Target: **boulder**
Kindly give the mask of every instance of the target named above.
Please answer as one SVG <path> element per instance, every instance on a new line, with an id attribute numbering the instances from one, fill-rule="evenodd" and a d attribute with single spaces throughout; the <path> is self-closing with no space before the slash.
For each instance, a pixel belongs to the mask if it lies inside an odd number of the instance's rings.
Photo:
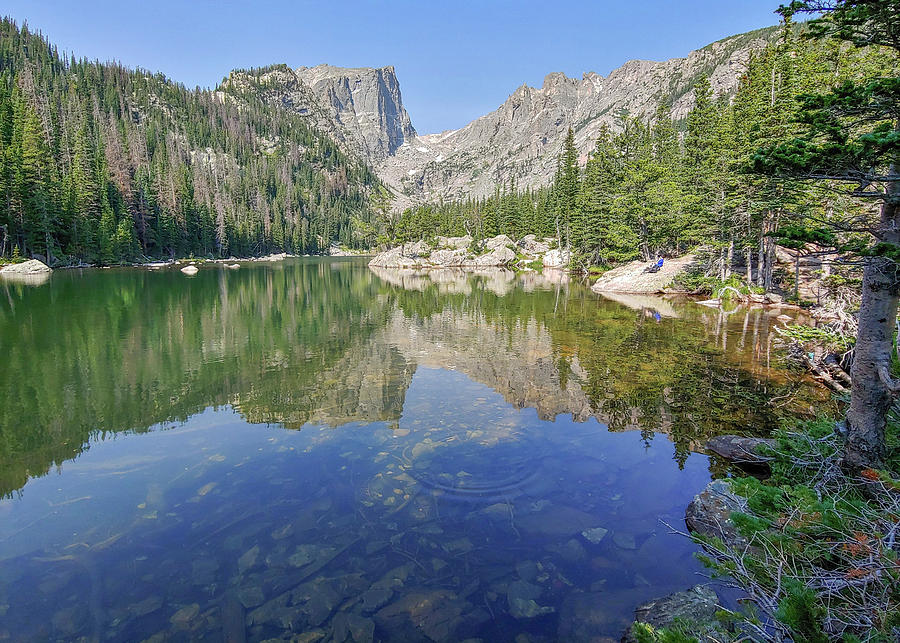
<path id="1" fill-rule="evenodd" d="M 475 267 L 500 267 L 505 266 L 515 261 L 516 255 L 512 250 L 505 246 L 497 246 L 489 252 L 485 254 L 477 256 L 473 259 L 467 261 L 465 265 Z"/>
<path id="2" fill-rule="evenodd" d="M 615 625 L 618 619 L 615 609 L 610 607 L 609 594 L 604 592 L 572 592 L 563 602 L 561 608 L 557 636 L 557 640 L 573 643 L 592 643 L 599 640 L 610 632 L 617 629 Z M 618 629 L 623 625 L 619 624 Z"/>
<path id="3" fill-rule="evenodd" d="M 370 261 L 369 265 L 373 267 L 396 268 L 410 268 L 426 266 L 428 262 L 422 258 L 419 253 L 420 247 L 416 244 L 406 244 L 388 250 L 377 255 Z"/>
<path id="4" fill-rule="evenodd" d="M 685 513 L 685 523 L 689 531 L 700 535 L 719 538 L 729 547 L 733 549 L 745 549 L 748 544 L 747 540 L 738 532 L 735 524 L 731 517 L 732 512 L 747 513 L 746 499 L 735 494 L 727 480 L 714 480 L 690 502 Z"/>
<path id="5" fill-rule="evenodd" d="M 380 609 L 375 615 L 374 619 L 379 628 L 385 632 L 390 640 L 447 642 L 464 639 L 466 630 L 475 629 L 489 617 L 486 612 L 474 610 L 472 605 L 449 590 L 431 590 L 411 591 L 398 600 Z"/>
<path id="6" fill-rule="evenodd" d="M 486 240 L 485 243 L 485 247 L 490 250 L 494 250 L 500 248 L 504 248 L 515 247 L 515 243 L 505 234 L 501 234 Z"/>
<path id="7" fill-rule="evenodd" d="M 527 255 L 533 256 L 545 254 L 550 250 L 550 244 L 544 241 L 538 241 L 534 235 L 527 235 L 518 241 L 518 247 Z"/>
<path id="8" fill-rule="evenodd" d="M 515 618 L 521 620 L 531 619 L 555 612 L 555 608 L 551 606 L 541 606 L 536 601 L 542 593 L 542 588 L 522 580 L 516 580 L 509 584 L 507 595 L 510 613 Z"/>
<path id="9" fill-rule="evenodd" d="M 571 253 L 564 249 L 560 249 L 552 249 L 545 253 L 542 260 L 545 268 L 567 268 L 571 260 Z"/>
<path id="10" fill-rule="evenodd" d="M 31 275 L 47 273 L 51 273 L 52 269 L 40 260 L 34 259 L 15 264 L 10 264 L 0 268 L 0 274 L 7 275 Z"/>
<path id="11" fill-rule="evenodd" d="M 655 629 L 670 626 L 678 619 L 684 622 L 693 623 L 699 631 L 713 628 L 717 609 L 718 597 L 714 591 L 703 585 L 698 585 L 693 588 L 644 603 L 635 610 L 635 623 L 645 623 L 650 625 Z M 638 640 L 634 637 L 633 631 L 629 628 L 622 637 L 623 643 L 634 643 Z"/>
<path id="12" fill-rule="evenodd" d="M 675 278 L 687 270 L 693 265 L 695 260 L 693 255 L 687 255 L 682 257 L 673 259 L 665 259 L 662 268 L 656 272 L 647 271 L 655 262 L 634 261 L 608 271 L 599 277 L 592 287 L 593 292 L 607 292 L 644 293 L 649 294 L 663 292 L 672 282 Z"/>
<path id="13" fill-rule="evenodd" d="M 741 465 L 766 466 L 772 458 L 759 453 L 759 448 L 763 446 L 774 448 L 776 444 L 775 440 L 762 438 L 746 437 L 731 435 L 716 436 L 707 442 L 706 448 L 717 455 L 733 463 Z"/>
<path id="14" fill-rule="evenodd" d="M 199 269 L 194 265 L 189 265 L 181 268 L 181 272 L 187 275 L 194 275 L 198 273 Z"/>
<path id="15" fill-rule="evenodd" d="M 435 267 L 452 267 L 461 265 L 466 261 L 467 253 L 465 249 L 440 249 L 432 252 L 429 258 L 429 263 Z"/>

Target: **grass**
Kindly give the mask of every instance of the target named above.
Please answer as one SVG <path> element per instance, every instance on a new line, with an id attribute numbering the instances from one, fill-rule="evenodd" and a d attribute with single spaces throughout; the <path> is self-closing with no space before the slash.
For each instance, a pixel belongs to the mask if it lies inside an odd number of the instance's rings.
<path id="1" fill-rule="evenodd" d="M 842 439 L 835 431 L 834 419 L 822 418 L 780 431 L 775 448 L 768 454 L 774 457 L 771 478 L 765 481 L 750 477 L 732 480 L 732 490 L 747 499 L 747 513 L 733 513 L 732 519 L 751 546 L 741 551 L 728 548 L 721 540 L 694 535 L 694 539 L 705 548 L 700 558 L 714 573 L 749 595 L 748 608 L 722 615 L 731 623 L 732 632 L 721 631 L 717 640 L 802 641 L 813 643 L 832 641 L 862 641 L 869 643 L 896 641 L 900 635 L 900 476 L 900 425 L 894 417 L 888 428 L 888 458 L 885 470 L 863 470 L 859 476 L 849 476 L 841 470 Z M 651 642 L 702 640 L 702 630 L 686 631 L 683 625 L 659 630 L 636 626 L 640 640 Z"/>

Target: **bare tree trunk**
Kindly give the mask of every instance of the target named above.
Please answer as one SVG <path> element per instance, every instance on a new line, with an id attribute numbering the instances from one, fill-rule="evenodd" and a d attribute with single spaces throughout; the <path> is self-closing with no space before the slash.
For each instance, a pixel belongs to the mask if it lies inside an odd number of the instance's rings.
<path id="1" fill-rule="evenodd" d="M 748 287 L 751 287 L 753 285 L 752 272 L 752 249 L 748 246 L 746 249 L 746 282 Z"/>
<path id="2" fill-rule="evenodd" d="M 765 219 L 761 226 L 760 240 L 758 252 L 757 265 L 757 286 L 762 288 L 765 287 L 765 277 L 766 239 L 765 235 L 766 229 Z"/>
<path id="3" fill-rule="evenodd" d="M 799 248 L 797 248 L 795 256 L 795 277 L 794 298 L 799 301 L 799 295 L 800 273 L 800 261 L 801 253 Z"/>
<path id="4" fill-rule="evenodd" d="M 726 279 L 730 278 L 733 261 L 734 249 L 734 242 L 733 237 L 729 243 L 724 270 L 724 278 Z"/>
<path id="5" fill-rule="evenodd" d="M 864 270 L 857 340 L 851 374 L 852 383 L 850 408 L 847 417 L 847 441 L 845 446 L 843 464 L 847 472 L 857 472 L 864 468 L 882 468 L 884 464 L 886 416 L 893 400 L 894 393 L 900 386 L 890 378 L 893 333 L 900 293 L 900 272 L 895 260 L 885 257 L 871 257 Z M 887 198 L 881 209 L 879 240 L 896 245 L 900 244 L 900 186 L 895 183 L 888 188 Z"/>

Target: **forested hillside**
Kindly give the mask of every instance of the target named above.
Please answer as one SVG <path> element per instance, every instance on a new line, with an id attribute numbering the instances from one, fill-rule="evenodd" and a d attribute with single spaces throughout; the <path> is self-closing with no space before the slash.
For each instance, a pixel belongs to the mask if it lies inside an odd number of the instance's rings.
<path id="1" fill-rule="evenodd" d="M 696 104 L 684 120 L 672 122 L 667 105 L 661 105 L 654 118 L 642 119 L 620 113 L 617 128 L 603 128 L 587 164 L 580 167 L 571 129 L 553 183 L 544 189 L 520 191 L 513 185 L 498 187 L 494 197 L 407 209 L 397 220 L 388 222 L 386 236 L 401 241 L 427 239 L 434 236 L 471 234 L 477 240 L 503 233 L 517 239 L 528 233 L 559 237 L 561 246 L 571 248 L 573 267 L 582 269 L 640 258 L 677 255 L 703 246 L 710 274 L 726 279 L 738 265 L 743 277 L 761 286 L 771 287 L 776 243 L 802 251 L 805 222 L 851 220 L 860 213 L 858 203 L 850 197 L 850 189 L 833 186 L 786 185 L 784 181 L 749 172 L 754 153 L 766 145 L 800 135 L 804 125 L 795 119 L 799 96 L 840 84 L 847 80 L 890 74 L 897 62 L 890 53 L 873 47 L 858 49 L 846 43 L 804 39 L 802 27 L 784 27 L 778 40 L 752 58 L 734 99 L 714 100 L 708 80 L 701 77 L 696 85 Z M 846 236 L 827 240 L 832 247 L 848 245 L 855 233 L 848 223 Z"/>
<path id="2" fill-rule="evenodd" d="M 336 240 L 349 246 L 360 245 L 352 230 L 367 227 L 369 194 L 379 181 L 363 163 L 347 157 L 331 140 L 306 125 L 301 118 L 247 95 L 188 89 L 155 73 L 68 57 L 41 36 L 7 18 L 0 21 L 0 256 L 39 256 L 51 263 L 112 262 L 148 257 L 253 255 L 276 251 L 315 253 Z"/>

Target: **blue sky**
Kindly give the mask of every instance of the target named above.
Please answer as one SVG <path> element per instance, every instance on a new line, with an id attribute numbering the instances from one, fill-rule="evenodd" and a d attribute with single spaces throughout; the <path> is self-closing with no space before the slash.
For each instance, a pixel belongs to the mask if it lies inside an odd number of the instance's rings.
<path id="1" fill-rule="evenodd" d="M 683 55 L 722 37 L 777 23 L 776 0 L 645 0 L 638 2 L 593 0 L 496 1 L 376 0 L 305 1 L 267 0 L 240 2 L 201 0 L 165 0 L 126 2 L 107 0 L 4 0 L 1 12 L 44 33 L 61 48 L 87 58 L 112 59 L 162 73 L 189 86 L 213 87 L 233 68 L 285 63 L 293 67 L 326 63 L 342 66 L 395 66 L 407 109 L 418 132 L 428 133 L 461 126 L 496 107 L 522 82 L 538 87 L 546 73 L 557 70 L 578 78 L 586 70 L 606 74 L 631 58 L 660 60 Z"/>

